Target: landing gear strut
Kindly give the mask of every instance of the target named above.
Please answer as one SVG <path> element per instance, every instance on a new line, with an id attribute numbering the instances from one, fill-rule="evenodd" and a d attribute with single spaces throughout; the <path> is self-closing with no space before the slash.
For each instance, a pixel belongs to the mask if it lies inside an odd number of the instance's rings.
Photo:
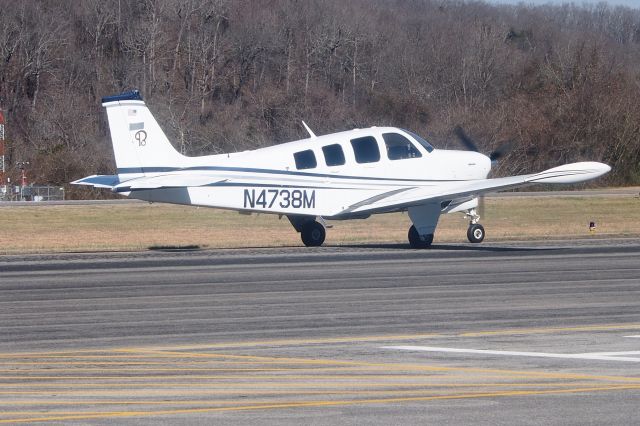
<path id="1" fill-rule="evenodd" d="M 408 238 L 411 248 L 418 249 L 423 249 L 428 248 L 432 245 L 434 234 L 428 234 L 421 237 L 418 232 L 416 228 L 412 225 L 409 230 L 408 234 Z"/>
<path id="2" fill-rule="evenodd" d="M 308 221 L 302 225 L 301 230 L 301 238 L 303 243 L 308 247 L 314 247 L 321 246 L 325 240 L 326 234 L 325 229 L 323 225 L 316 221 Z"/>
<path id="3" fill-rule="evenodd" d="M 468 240 L 472 243 L 479 243 L 483 241 L 485 237 L 485 231 L 483 226 L 478 223 L 480 218 L 475 209 L 469 209 L 465 216 L 470 218 L 470 223 L 467 232 L 467 236 Z"/>

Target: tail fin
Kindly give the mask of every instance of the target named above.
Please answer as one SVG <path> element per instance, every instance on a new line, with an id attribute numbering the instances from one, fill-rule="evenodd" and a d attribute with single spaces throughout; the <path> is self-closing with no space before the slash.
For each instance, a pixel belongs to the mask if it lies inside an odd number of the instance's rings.
<path id="1" fill-rule="evenodd" d="M 115 158 L 118 174 L 142 174 L 184 167 L 186 158 L 175 150 L 145 104 L 139 91 L 136 90 L 102 98 L 102 105 L 106 108 Z"/>

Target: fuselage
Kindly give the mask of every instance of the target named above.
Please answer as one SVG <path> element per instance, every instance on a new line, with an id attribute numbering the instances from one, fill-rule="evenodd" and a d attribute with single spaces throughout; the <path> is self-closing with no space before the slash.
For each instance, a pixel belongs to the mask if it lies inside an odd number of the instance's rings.
<path id="1" fill-rule="evenodd" d="M 384 177 L 394 180 L 402 179 L 411 180 L 469 180 L 486 178 L 491 168 L 491 162 L 487 156 L 475 152 L 454 150 L 439 150 L 429 145 L 423 145 L 407 131 L 392 127 L 373 127 L 364 129 L 357 129 L 289 142 L 249 151 L 218 155 L 195 157 L 185 157 L 184 168 L 193 167 L 220 166 L 283 171 L 298 174 L 319 174 L 367 177 L 374 179 Z M 364 139 L 373 138 L 377 151 L 367 157 L 356 158 L 357 154 L 351 141 Z M 409 153 L 401 152 L 394 155 L 392 150 L 399 146 L 388 146 L 384 138 L 390 135 L 397 135 L 412 145 L 412 149 Z M 315 164 L 303 163 L 297 164 L 295 154 L 311 151 L 315 160 Z M 344 161 L 335 158 L 335 148 L 324 149 L 338 144 L 344 156 Z M 370 147 L 365 145 L 363 151 Z"/>
<path id="2" fill-rule="evenodd" d="M 487 156 L 474 152 L 436 149 L 423 139 L 407 131 L 391 127 L 372 127 L 319 136 L 244 152 L 198 157 L 183 157 L 181 162 L 170 167 L 150 167 L 143 169 L 145 177 L 182 176 L 204 176 L 217 182 L 210 185 L 189 187 L 181 196 L 170 189 L 131 191 L 128 196 L 151 201 L 174 201 L 181 198 L 187 204 L 271 213 L 338 217 L 352 211 L 352 200 L 366 198 L 366 193 L 377 194 L 382 190 L 390 192 L 397 188 L 432 187 L 437 190 L 438 185 L 453 182 L 486 179 L 491 167 L 491 161 Z M 128 192 L 126 170 L 118 170 L 122 181 L 120 192 Z M 130 178 L 139 178 L 141 173 L 132 173 Z"/>

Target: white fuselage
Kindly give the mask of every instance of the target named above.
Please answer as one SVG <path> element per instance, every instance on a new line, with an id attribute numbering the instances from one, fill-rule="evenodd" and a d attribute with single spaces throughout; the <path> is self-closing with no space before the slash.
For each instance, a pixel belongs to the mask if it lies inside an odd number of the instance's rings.
<path id="1" fill-rule="evenodd" d="M 393 127 L 374 127 L 348 131 L 310 138 L 245 152 L 201 157 L 183 157 L 181 163 L 135 170 L 119 169 L 120 181 L 117 191 L 142 200 L 188 204 L 229 209 L 290 215 L 322 216 L 328 218 L 345 218 L 357 215 L 358 209 L 353 200 L 363 200 L 384 192 L 388 194 L 416 188 L 432 188 L 436 193 L 439 186 L 487 178 L 492 163 L 487 156 L 474 152 L 436 149 L 420 143 L 411 133 Z M 214 182 L 205 186 L 197 185 L 169 189 L 159 184 L 157 189 L 149 189 L 148 177 L 161 182 L 179 177 L 186 180 Z M 400 146 L 400 154 L 394 153 L 398 146 L 389 146 L 390 134 L 394 139 L 403 138 L 411 143 L 410 154 L 406 153 L 405 146 Z M 135 189 L 135 179 L 148 178 L 144 189 Z M 354 140 L 363 142 L 366 149 L 354 145 Z M 385 211 L 405 210 L 406 206 L 400 206 Z M 335 156 L 336 150 L 342 151 L 343 159 Z M 379 158 L 369 152 L 377 149 Z"/>

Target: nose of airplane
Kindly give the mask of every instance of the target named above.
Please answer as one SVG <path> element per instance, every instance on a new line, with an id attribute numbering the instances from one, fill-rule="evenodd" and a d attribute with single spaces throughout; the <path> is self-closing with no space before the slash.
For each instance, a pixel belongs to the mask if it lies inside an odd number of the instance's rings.
<path id="1" fill-rule="evenodd" d="M 487 156 L 478 152 L 469 152 L 471 159 L 467 165 L 472 166 L 473 173 L 473 177 L 477 179 L 485 179 L 488 175 L 491 169 L 492 165 L 491 159 Z"/>
<path id="2" fill-rule="evenodd" d="M 450 176 L 453 179 L 485 179 L 490 172 L 492 163 L 489 157 L 480 153 L 471 151 L 449 150 L 435 150 L 428 158 L 436 164 L 441 165 L 442 174 Z"/>
<path id="3" fill-rule="evenodd" d="M 483 178 L 486 178 L 490 172 L 492 167 L 493 163 L 489 156 L 482 154 L 479 155 L 482 157 L 483 173 Z"/>
<path id="4" fill-rule="evenodd" d="M 460 157 L 462 169 L 458 173 L 458 177 L 468 179 L 485 179 L 488 175 L 491 169 L 492 164 L 491 159 L 487 156 L 478 152 L 466 151 L 458 151 L 457 154 L 462 156 Z"/>

